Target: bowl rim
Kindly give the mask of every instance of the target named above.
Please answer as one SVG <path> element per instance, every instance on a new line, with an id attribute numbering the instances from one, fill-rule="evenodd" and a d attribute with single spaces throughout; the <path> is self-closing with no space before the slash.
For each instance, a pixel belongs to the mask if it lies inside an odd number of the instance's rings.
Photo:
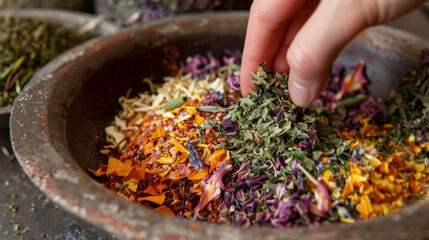
<path id="1" fill-rule="evenodd" d="M 28 85 L 15 101 L 10 120 L 10 127 L 11 141 L 16 157 L 26 173 L 31 179 L 52 201 L 68 211 L 94 225 L 125 239 L 144 239 L 148 238 L 167 239 L 197 239 L 203 237 L 210 239 L 244 239 L 248 238 L 291 239 L 297 238 L 306 239 L 318 238 L 323 239 L 341 238 L 345 236 L 357 238 L 374 238 L 382 236 L 378 229 L 390 230 L 398 234 L 405 230 L 417 227 L 416 222 L 412 215 L 419 213 L 429 215 L 429 203 L 411 206 L 396 214 L 378 218 L 370 221 L 360 221 L 352 225 L 344 224 L 332 224 L 315 229 L 299 227 L 284 230 L 275 228 L 271 229 L 264 229 L 257 226 L 245 229 L 233 226 L 226 227 L 218 224 L 202 224 L 176 218 L 161 215 L 152 212 L 149 208 L 143 207 L 112 194 L 88 175 L 81 174 L 83 170 L 73 162 L 58 153 L 56 147 L 50 141 L 46 111 L 42 106 L 48 103 L 45 96 L 38 96 L 34 89 L 40 89 L 42 83 L 48 81 L 55 82 L 50 73 L 63 67 L 69 62 L 82 56 L 85 51 L 90 51 L 87 43 L 79 46 L 74 49 L 61 55 L 37 72 Z M 393 49 L 397 51 L 408 52 L 406 56 L 410 58 L 419 54 L 415 51 L 429 46 L 428 41 L 406 32 L 382 26 L 367 29 L 357 37 L 370 41 L 381 49 Z M 203 18 L 211 21 L 224 18 L 248 18 L 248 12 L 226 12 L 192 14 L 161 20 L 146 24 L 140 27 L 126 30 L 115 34 L 90 41 L 91 45 L 102 44 L 116 37 L 124 37 L 161 26 L 175 25 L 177 21 L 199 21 Z M 41 101 L 40 107 L 43 111 L 28 116 L 31 109 L 25 109 L 25 102 L 33 101 L 36 96 Z M 56 185 L 55 181 L 65 181 L 81 191 L 73 193 L 80 197 L 70 196 L 69 190 L 65 190 Z M 44 168 L 49 158 L 59 158 L 62 165 Z M 403 41 L 400 46 L 394 42 L 389 42 L 392 36 L 404 40 L 412 40 L 404 49 Z M 31 117 L 25 121 L 36 121 L 36 126 L 27 126 L 20 120 L 24 117 Z M 27 132 L 37 134 L 36 138 L 27 138 Z M 109 198 L 97 198 L 106 194 L 110 193 Z M 410 231 L 407 236 L 414 236 L 415 232 Z M 151 219 L 163 219 L 152 223 Z M 426 237 L 429 233 L 421 231 Z M 41 140 L 34 144 L 34 139 Z M 382 224 L 389 227 L 381 228 Z"/>

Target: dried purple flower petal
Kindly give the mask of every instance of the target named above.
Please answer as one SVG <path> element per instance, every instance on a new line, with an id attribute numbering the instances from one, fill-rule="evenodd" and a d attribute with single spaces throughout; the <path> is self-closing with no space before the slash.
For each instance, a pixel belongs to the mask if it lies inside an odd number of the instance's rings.
<path id="1" fill-rule="evenodd" d="M 278 183 L 276 188 L 276 192 L 277 198 L 281 200 L 284 196 L 286 193 L 286 188 L 283 184 L 279 183 Z"/>
<path id="2" fill-rule="evenodd" d="M 306 148 L 310 146 L 310 144 L 308 140 L 306 139 L 305 139 L 301 141 L 297 144 L 297 147 L 302 148 Z"/>
<path id="3" fill-rule="evenodd" d="M 306 194 L 301 196 L 299 201 L 298 204 L 300 209 L 303 213 L 307 213 L 309 208 L 309 206 L 311 199 L 310 195 Z"/>
<path id="4" fill-rule="evenodd" d="M 221 190 L 222 188 L 223 190 L 224 186 L 222 179 L 226 172 L 232 169 L 232 165 L 225 165 L 224 167 L 215 171 L 207 180 L 203 180 L 201 183 L 201 195 L 199 203 L 194 209 L 195 213 L 196 213 L 203 209 L 208 203 L 217 199 L 220 197 Z"/>
<path id="5" fill-rule="evenodd" d="M 233 74 L 229 74 L 225 82 L 228 86 L 229 87 L 231 92 L 235 92 L 240 90 L 240 81 L 239 76 L 237 76 Z"/>
<path id="6" fill-rule="evenodd" d="M 280 108 L 278 107 L 273 110 L 273 111 L 276 115 L 276 121 L 279 122 L 284 120 L 283 110 Z"/>
<path id="7" fill-rule="evenodd" d="M 222 126 L 223 130 L 227 133 L 235 133 L 236 131 L 235 126 L 231 119 L 224 119 L 222 122 Z"/>
<path id="8" fill-rule="evenodd" d="M 256 215 L 256 221 L 261 222 L 267 222 L 270 218 L 271 217 L 270 212 L 266 211 L 262 212 L 257 212 Z"/>
<path id="9" fill-rule="evenodd" d="M 202 172 L 203 168 L 203 164 L 201 160 L 201 158 L 195 148 L 193 144 L 188 140 L 187 140 L 189 155 L 190 160 L 191 158 L 191 163 L 194 168 L 200 172 Z"/>
<path id="10" fill-rule="evenodd" d="M 363 90 L 363 85 L 365 85 L 368 81 L 364 75 L 363 68 L 364 70 L 365 65 L 364 61 L 360 60 L 358 64 L 354 69 L 353 73 L 347 76 L 342 82 L 341 86 L 341 90 L 337 93 L 336 98 L 338 100 L 340 100 L 346 92 L 353 92 L 357 91 L 362 92 Z"/>
<path id="11" fill-rule="evenodd" d="M 301 178 L 298 178 L 298 182 L 297 187 L 298 185 L 298 191 L 300 192 L 304 191 L 305 187 L 305 181 L 303 177 L 299 177 Z"/>
<path id="12" fill-rule="evenodd" d="M 285 202 L 281 201 L 279 201 L 277 210 L 274 212 L 273 217 L 276 218 L 289 218 L 290 215 L 292 215 L 292 209 L 290 204 L 286 204 Z"/>
<path id="13" fill-rule="evenodd" d="M 277 227 L 282 228 L 288 228 L 292 226 L 292 222 L 289 221 L 289 219 L 279 218 L 275 219 L 271 219 L 271 224 Z"/>
<path id="14" fill-rule="evenodd" d="M 283 162 L 283 158 L 279 155 L 276 156 L 275 168 L 278 169 L 281 167 L 283 167 L 283 163 L 281 162 Z"/>
<path id="15" fill-rule="evenodd" d="M 317 186 L 315 192 L 315 198 L 317 203 L 317 207 L 320 211 L 325 212 L 325 213 L 329 211 L 331 207 L 331 202 L 330 197 L 326 183 L 322 177 L 319 177 Z"/>
<path id="16" fill-rule="evenodd" d="M 250 224 L 250 220 L 243 214 L 239 214 L 236 219 L 235 224 L 242 227 L 248 227 Z"/>
<path id="17" fill-rule="evenodd" d="M 296 175 L 296 173 L 301 171 L 301 169 L 297 166 L 302 164 L 301 163 L 299 160 L 295 160 L 291 165 L 292 174 L 295 175 Z"/>

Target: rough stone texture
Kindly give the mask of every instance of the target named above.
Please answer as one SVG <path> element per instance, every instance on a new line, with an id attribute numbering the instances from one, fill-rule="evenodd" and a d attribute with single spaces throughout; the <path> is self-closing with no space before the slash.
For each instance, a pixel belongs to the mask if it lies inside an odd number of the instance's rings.
<path id="1" fill-rule="evenodd" d="M 248 13 L 191 15 L 162 21 L 93 41 L 69 51 L 46 66 L 35 76 L 13 106 L 11 120 L 11 140 L 18 160 L 32 180 L 52 201 L 74 214 L 124 239 L 252 239 L 256 238 L 273 239 L 418 239 L 429 238 L 427 224 L 429 213 L 429 203 L 411 206 L 397 214 L 369 221 L 364 221 L 353 224 L 334 224 L 314 229 L 303 228 L 281 229 L 262 229 L 256 226 L 245 229 L 214 224 L 202 224 L 158 214 L 149 209 L 130 202 L 115 195 L 91 178 L 87 172 L 87 168 L 95 168 L 106 159 L 97 153 L 103 142 L 103 129 L 112 119 L 118 107 L 117 98 L 125 93 L 130 86 L 135 94 L 143 89 L 142 77 L 152 76 L 155 81 L 161 81 L 162 77 L 170 73 L 162 58 L 172 49 L 178 50 L 180 54 L 178 61 L 189 55 L 208 52 L 222 53 L 224 49 L 242 49 Z M 349 65 L 363 59 L 368 63 L 367 69 L 369 78 L 376 83 L 372 92 L 381 96 L 393 86 L 398 78 L 412 68 L 416 49 L 429 46 L 428 42 L 403 32 L 391 30 L 381 27 L 368 30 L 346 47 L 337 61 Z M 409 50 L 408 46 L 416 47 Z"/>
<path id="2" fill-rule="evenodd" d="M 10 142 L 8 129 L 0 129 L 0 147 L 3 149 L 0 153 L 0 187 L 1 191 L 0 198 L 0 239 L 4 240 L 13 239 L 38 239 L 97 240 L 113 240 L 117 239 L 112 234 L 108 234 L 95 228 L 62 209 L 58 207 L 44 196 L 42 192 L 31 182 L 13 155 Z M 10 154 L 5 154 L 3 151 Z"/>

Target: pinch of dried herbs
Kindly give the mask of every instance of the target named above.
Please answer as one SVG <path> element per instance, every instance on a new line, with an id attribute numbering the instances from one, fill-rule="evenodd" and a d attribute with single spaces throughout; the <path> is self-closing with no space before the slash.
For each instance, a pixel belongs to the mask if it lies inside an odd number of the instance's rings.
<path id="1" fill-rule="evenodd" d="M 368 96 L 364 72 L 365 62 L 359 62 L 347 76 L 344 66 L 334 67 L 329 84 L 315 105 L 307 109 L 297 107 L 291 102 L 287 87 L 288 76 L 274 73 L 261 64 L 252 78 L 256 90 L 246 98 L 238 98 L 239 59 L 233 55 L 220 61 L 211 55 L 190 57 L 182 67 L 182 75 L 169 79 L 151 95 L 143 94 L 131 99 L 126 97 L 120 99 L 123 110 L 106 130 L 110 144 L 102 151 L 109 154 L 109 162 L 91 173 L 103 179 L 103 184 L 118 194 L 142 204 L 154 207 L 155 211 L 176 216 L 247 227 L 253 224 L 286 228 L 297 225 L 317 226 L 324 223 L 341 221 L 351 223 L 359 218 L 367 219 L 396 212 L 402 207 L 422 200 L 427 194 L 429 175 L 428 108 L 429 70 L 428 51 L 423 51 L 420 67 L 404 78 L 398 91 L 386 102 Z"/>

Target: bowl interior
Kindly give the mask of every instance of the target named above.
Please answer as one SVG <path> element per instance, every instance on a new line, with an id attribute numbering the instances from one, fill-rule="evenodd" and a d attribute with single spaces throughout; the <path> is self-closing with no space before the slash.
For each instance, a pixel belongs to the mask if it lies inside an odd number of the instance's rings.
<path id="1" fill-rule="evenodd" d="M 149 89 L 141 80 L 147 76 L 156 82 L 162 82 L 163 76 L 171 76 L 175 71 L 171 68 L 171 64 L 178 64 L 184 61 L 186 57 L 210 52 L 221 56 L 227 50 L 241 50 L 244 42 L 245 30 L 245 21 L 233 22 L 219 19 L 214 25 L 209 22 L 207 26 L 198 22 L 186 23 L 182 27 L 180 21 L 176 26 L 179 30 L 171 26 L 143 31 L 137 30 L 127 37 L 123 35 L 113 36 L 108 42 L 96 46 L 101 47 L 100 51 L 85 60 L 78 63 L 73 63 L 70 70 L 73 74 L 62 75 L 65 85 L 60 88 L 66 87 L 70 84 L 76 83 L 76 78 L 80 79 L 79 88 L 76 95 L 67 111 L 66 132 L 68 147 L 77 163 L 85 170 L 89 168 L 96 169 L 101 162 L 105 162 L 106 158 L 100 155 L 99 151 L 105 142 L 104 128 L 112 122 L 114 116 L 120 109 L 118 98 L 125 95 L 129 88 L 133 95 Z M 395 51 L 382 49 L 364 40 L 355 40 L 344 49 L 336 61 L 334 65 L 340 64 L 351 67 L 357 64 L 359 60 L 364 60 L 366 64 L 366 73 L 372 82 L 370 89 L 373 96 L 386 98 L 394 87 L 398 84 L 400 77 L 414 67 L 416 63 Z M 199 23 L 205 27 L 198 27 Z"/>
<path id="2" fill-rule="evenodd" d="M 231 22 L 227 19 L 219 20 L 216 24 L 196 22 L 188 23 L 177 23 L 177 28 L 169 26 L 161 29 L 152 29 L 145 31 L 134 31 L 128 38 L 123 35 L 113 36 L 107 47 L 103 45 L 99 53 L 95 54 L 87 61 L 78 64 L 82 65 L 75 67 L 86 69 L 77 75 L 65 76 L 67 83 L 77 77 L 81 78 L 82 84 L 68 111 L 67 118 L 67 127 L 66 134 L 69 148 L 77 162 L 84 169 L 97 168 L 100 163 L 107 159 L 100 155 L 99 151 L 105 143 L 104 127 L 111 123 L 115 114 L 120 110 L 118 98 L 123 95 L 131 88 L 134 95 L 147 89 L 148 85 L 142 83 L 143 78 L 149 77 L 155 82 L 162 82 L 164 76 L 170 76 L 177 71 L 170 66 L 185 61 L 186 57 L 209 52 L 220 55 L 225 53 L 225 50 L 241 50 L 244 42 L 245 26 L 245 21 Z"/>

